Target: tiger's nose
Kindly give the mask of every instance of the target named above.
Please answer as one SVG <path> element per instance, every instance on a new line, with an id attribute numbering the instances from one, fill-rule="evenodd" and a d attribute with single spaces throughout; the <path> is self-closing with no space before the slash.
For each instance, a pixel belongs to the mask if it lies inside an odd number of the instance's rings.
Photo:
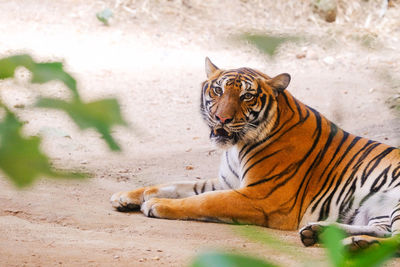
<path id="1" fill-rule="evenodd" d="M 232 121 L 233 119 L 228 117 L 224 117 L 217 115 L 216 114 L 216 119 L 220 122 L 224 124 L 226 124 Z"/>

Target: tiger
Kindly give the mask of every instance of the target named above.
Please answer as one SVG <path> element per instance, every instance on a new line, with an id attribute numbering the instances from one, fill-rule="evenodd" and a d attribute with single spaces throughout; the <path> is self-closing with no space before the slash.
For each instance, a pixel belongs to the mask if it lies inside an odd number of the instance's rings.
<path id="1" fill-rule="evenodd" d="M 366 248 L 400 234 L 400 149 L 351 134 L 341 129 L 317 111 L 298 100 L 286 90 L 292 77 L 286 73 L 271 77 L 255 69 L 243 68 L 224 70 L 219 68 L 206 57 L 205 64 L 206 79 L 201 85 L 200 113 L 210 130 L 210 140 L 223 151 L 217 179 L 177 182 L 145 187 L 113 194 L 111 198 L 112 206 L 119 211 L 139 210 L 148 217 L 181 220 L 194 220 L 240 224 L 248 224 L 283 230 L 299 230 L 301 242 L 307 247 L 320 243 L 321 232 L 328 226 L 333 224 L 344 231 L 346 238 L 342 241 L 348 248 L 354 250 Z"/>

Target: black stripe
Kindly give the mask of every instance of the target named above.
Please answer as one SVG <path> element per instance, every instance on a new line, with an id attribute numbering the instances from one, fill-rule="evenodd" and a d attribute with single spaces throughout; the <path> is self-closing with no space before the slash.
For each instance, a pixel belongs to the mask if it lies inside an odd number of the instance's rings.
<path id="1" fill-rule="evenodd" d="M 379 216 L 371 218 L 368 220 L 370 221 L 378 219 L 388 218 L 390 217 L 386 215 L 384 216 Z"/>
<path id="2" fill-rule="evenodd" d="M 204 193 L 205 191 L 206 181 L 205 181 L 201 189 L 201 193 Z"/>
<path id="3" fill-rule="evenodd" d="M 372 172 L 373 172 L 380 163 L 382 159 L 388 155 L 391 151 L 395 149 L 396 148 L 390 147 L 386 149 L 378 155 L 374 157 L 371 161 L 369 161 L 367 165 L 364 169 L 362 175 L 361 182 L 361 186 L 363 186 L 363 185 Z M 371 148 L 365 156 L 365 157 L 374 149 L 381 144 L 378 143 L 378 144 Z M 373 164 L 370 168 L 370 166 L 373 162 Z"/>
<path id="4" fill-rule="evenodd" d="M 283 150 L 278 150 L 258 160 L 251 165 L 247 168 L 245 170 L 243 174 L 242 173 L 242 178 L 244 179 L 249 170 L 254 167 L 254 166 L 267 159 L 273 156 L 282 151 Z M 247 186 L 252 186 L 256 185 L 260 183 L 263 183 L 263 180 L 260 180 L 260 181 L 250 184 Z"/>
<path id="5" fill-rule="evenodd" d="M 358 180 L 356 179 L 358 178 L 354 179 L 352 184 L 348 190 L 343 200 L 340 204 L 339 209 L 340 212 L 339 213 L 338 220 L 339 222 L 344 220 L 347 216 L 348 212 L 350 212 L 353 206 L 354 201 L 355 197 L 354 196 L 357 189 L 357 185 L 356 187 Z"/>
<path id="6" fill-rule="evenodd" d="M 212 187 L 212 191 L 215 191 L 216 189 L 214 185 L 214 181 L 211 181 Z"/>
<path id="7" fill-rule="evenodd" d="M 395 213 L 397 212 L 400 211 L 400 207 L 398 208 L 397 208 L 393 211 L 392 212 L 390 216 L 391 218 L 394 214 Z"/>
<path id="8" fill-rule="evenodd" d="M 234 175 L 235 177 L 239 178 L 239 176 L 232 167 L 229 161 L 228 152 L 227 150 L 225 154 L 226 155 L 226 159 L 229 169 Z M 242 177 L 244 177 L 243 175 Z"/>
<path id="9" fill-rule="evenodd" d="M 399 179 L 400 175 L 400 162 L 399 164 L 392 172 L 392 179 L 389 185 L 389 186 L 393 185 L 391 184 L 396 181 L 398 177 Z"/>
<path id="10" fill-rule="evenodd" d="M 390 166 L 389 166 L 385 169 L 384 169 L 382 173 L 376 178 L 371 186 L 370 191 L 372 192 L 376 192 L 380 191 L 380 190 L 386 183 L 389 170 L 392 167 Z"/>
<path id="11" fill-rule="evenodd" d="M 222 175 L 221 176 L 221 177 L 225 183 L 227 185 L 228 185 L 229 188 L 233 189 L 233 186 L 228 182 L 226 177 Z"/>
<path id="12" fill-rule="evenodd" d="M 400 220 L 400 215 L 399 215 L 395 216 L 395 217 L 391 219 L 391 228 L 395 222 L 399 220 Z M 398 228 L 397 230 L 399 230 Z M 392 230 L 393 232 L 393 229 Z"/>

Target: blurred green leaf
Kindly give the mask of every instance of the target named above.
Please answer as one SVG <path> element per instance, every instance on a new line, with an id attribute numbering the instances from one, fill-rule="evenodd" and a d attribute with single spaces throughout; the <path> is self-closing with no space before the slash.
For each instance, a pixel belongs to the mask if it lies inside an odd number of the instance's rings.
<path id="1" fill-rule="evenodd" d="M 97 13 L 96 14 L 97 19 L 103 23 L 108 26 L 109 24 L 109 19 L 113 16 L 113 12 L 108 8 L 107 8 L 102 11 Z"/>
<path id="2" fill-rule="evenodd" d="M 327 250 L 328 256 L 330 259 L 333 266 L 344 266 L 345 260 L 347 256 L 347 252 L 344 247 L 342 241 L 345 237 L 345 233 L 344 235 L 343 231 L 332 225 L 332 226 L 327 227 L 321 234 L 321 239 L 324 245 Z"/>
<path id="3" fill-rule="evenodd" d="M 251 240 L 259 242 L 269 246 L 270 247 L 280 251 L 291 255 L 299 258 L 303 258 L 302 254 L 298 253 L 298 249 L 297 246 L 292 246 L 289 244 L 285 242 L 283 242 L 260 230 L 257 226 L 252 226 L 245 225 L 241 226 L 235 226 L 235 232 Z"/>
<path id="4" fill-rule="evenodd" d="M 242 255 L 226 253 L 214 252 L 205 253 L 200 255 L 196 257 L 191 266 L 194 267 L 273 267 L 277 265 L 275 265 L 256 258 Z"/>
<path id="5" fill-rule="evenodd" d="M 62 100 L 52 99 L 40 99 L 37 105 L 43 107 L 58 109 L 66 111 L 69 115 L 81 129 L 94 128 L 101 134 L 111 149 L 116 150 L 121 149 L 111 136 L 111 127 L 116 124 L 123 125 L 127 125 L 120 114 L 120 108 L 116 99 L 105 99 L 89 103 L 82 103 L 77 89 L 77 85 L 75 79 L 63 70 L 62 63 L 58 62 L 42 63 L 37 63 L 28 55 L 24 54 L 7 57 L 0 59 L 0 79 L 12 78 L 15 74 L 15 70 L 19 67 L 24 67 L 33 73 L 31 83 L 44 83 L 53 80 L 58 80 L 64 83 L 72 92 L 74 96 L 70 102 Z M 22 124 L 17 118 L 5 105 L 0 102 L 0 111 L 5 111 L 5 115 L 2 121 L 0 121 L 0 167 L 4 172 L 17 186 L 21 187 L 29 185 L 37 178 L 42 175 L 60 178 L 82 178 L 87 176 L 83 174 L 63 172 L 53 170 L 46 155 L 40 151 L 40 137 L 25 137 L 21 135 Z"/>
<path id="6" fill-rule="evenodd" d="M 71 173 L 54 171 L 51 166 L 48 157 L 40 151 L 40 137 L 32 137 L 26 138 L 21 135 L 22 123 L 17 119 L 13 113 L 5 109 L 6 113 L 4 118 L 0 123 L 0 167 L 4 172 L 18 187 L 22 187 L 30 185 L 33 181 L 43 175 L 59 178 L 82 178 L 86 175 L 78 173 Z"/>
<path id="7" fill-rule="evenodd" d="M 120 150 L 120 148 L 111 135 L 110 131 L 113 125 L 126 125 L 126 124 L 121 115 L 119 105 L 116 99 L 105 99 L 88 103 L 84 103 L 79 100 L 76 100 L 69 102 L 62 100 L 46 98 L 42 98 L 35 104 L 39 107 L 58 109 L 67 112 L 69 115 L 81 129 L 94 128 L 99 132 L 112 150 Z"/>
<path id="8" fill-rule="evenodd" d="M 284 43 L 290 41 L 292 42 L 300 40 L 296 37 L 286 36 L 273 36 L 269 35 L 253 34 L 244 34 L 240 36 L 240 38 L 249 42 L 254 45 L 260 50 L 265 53 L 266 53 L 271 56 L 275 55 L 280 45 Z"/>
<path id="9" fill-rule="evenodd" d="M 35 63 L 32 57 L 26 54 L 22 55 L 17 55 L 4 58 L 0 60 L 0 79 L 10 78 L 14 77 L 15 69 L 20 66 L 24 67 L 32 72 L 32 83 L 39 83 L 41 84 L 53 80 L 58 80 L 64 83 L 73 93 L 74 97 L 79 98 L 77 89 L 76 82 L 70 75 L 63 70 L 62 63 L 58 62 L 46 63 Z"/>

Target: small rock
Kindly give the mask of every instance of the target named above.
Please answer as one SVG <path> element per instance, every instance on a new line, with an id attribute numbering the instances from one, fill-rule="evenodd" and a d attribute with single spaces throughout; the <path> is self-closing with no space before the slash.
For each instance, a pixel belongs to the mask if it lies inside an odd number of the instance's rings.
<path id="1" fill-rule="evenodd" d="M 144 258 L 141 258 L 137 261 L 142 262 L 143 262 L 147 259 Z"/>
<path id="2" fill-rule="evenodd" d="M 114 259 L 119 259 L 121 257 L 117 255 L 116 256 L 115 254 Z"/>
<path id="3" fill-rule="evenodd" d="M 337 10 L 337 5 L 336 0 L 314 0 L 314 11 L 319 14 L 321 18 L 322 18 L 327 22 L 333 22 L 336 20 Z"/>
<path id="4" fill-rule="evenodd" d="M 329 57 L 325 57 L 323 60 L 323 62 L 329 65 L 331 65 L 335 63 L 335 59 L 331 56 L 327 56 Z"/>
<path id="5" fill-rule="evenodd" d="M 163 252 L 163 250 L 159 249 L 157 249 L 157 252 Z"/>
<path id="6" fill-rule="evenodd" d="M 296 54 L 296 58 L 298 59 L 302 59 L 306 57 L 306 53 L 299 53 L 301 54 Z"/>
<path id="7" fill-rule="evenodd" d="M 193 170 L 194 168 L 195 167 L 189 165 L 184 168 L 187 170 Z"/>
<path id="8" fill-rule="evenodd" d="M 160 260 L 160 257 L 156 256 L 157 257 L 153 257 L 153 260 L 158 260 L 156 261 Z"/>

